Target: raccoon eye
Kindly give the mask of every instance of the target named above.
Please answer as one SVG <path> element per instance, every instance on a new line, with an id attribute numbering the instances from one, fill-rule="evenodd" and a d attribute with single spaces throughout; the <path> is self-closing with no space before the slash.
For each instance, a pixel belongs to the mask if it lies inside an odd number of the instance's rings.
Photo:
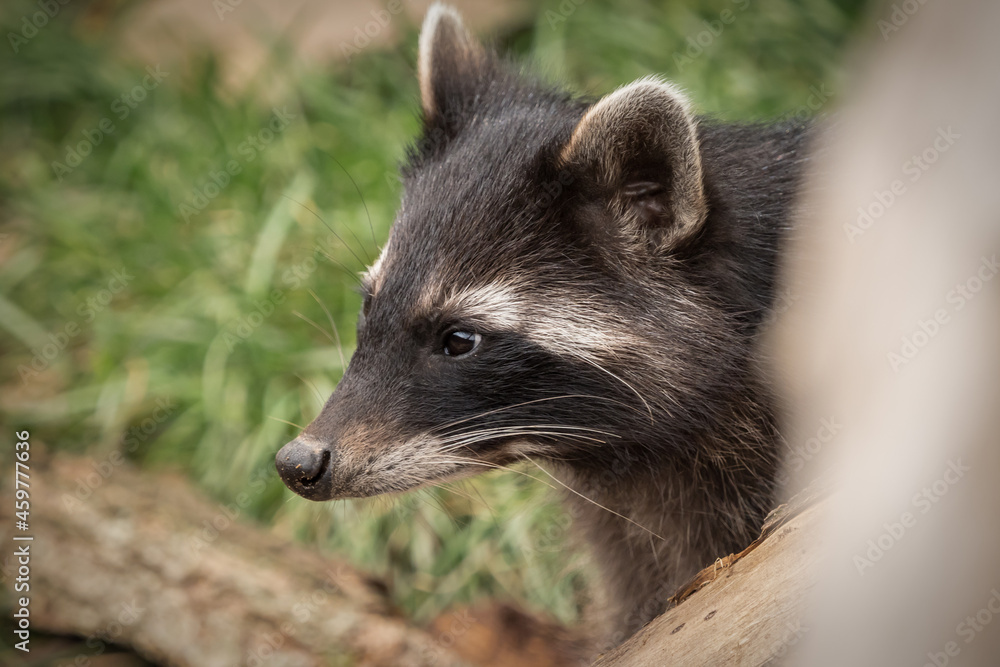
<path id="1" fill-rule="evenodd" d="M 458 330 L 447 333 L 444 339 L 443 351 L 446 356 L 452 356 L 457 357 L 469 354 L 476 349 L 481 340 L 480 334 L 474 332 Z"/>

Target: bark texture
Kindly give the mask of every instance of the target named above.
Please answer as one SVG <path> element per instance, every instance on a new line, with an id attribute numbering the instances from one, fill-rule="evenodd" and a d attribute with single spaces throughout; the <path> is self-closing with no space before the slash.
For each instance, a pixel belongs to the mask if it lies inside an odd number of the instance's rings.
<path id="1" fill-rule="evenodd" d="M 802 622 L 807 592 L 816 582 L 815 558 L 821 547 L 817 535 L 825 492 L 815 485 L 771 513 L 759 538 L 741 552 L 721 559 L 701 572 L 673 597 L 676 606 L 655 619 L 621 645 L 598 658 L 593 667 L 661 667 L 665 665 L 729 667 L 756 667 L 776 663 L 809 632 Z"/>
<path id="2" fill-rule="evenodd" d="M 88 637 L 82 656 L 92 658 L 111 642 L 129 646 L 150 660 L 162 665 L 311 667 L 321 665 L 411 666 L 463 664 L 435 636 L 411 625 L 393 611 L 381 585 L 355 569 L 228 517 L 226 508 L 203 497 L 180 477 L 145 474 L 120 464 L 85 500 L 77 502 L 72 492 L 95 471 L 91 460 L 52 456 L 43 468 L 32 465 L 30 530 L 20 534 L 31 535 L 31 628 Z M 4 577 L 9 606 L 16 566 L 5 553 Z M 5 507 L 13 505 L 13 474 L 3 475 Z M 12 522 L 4 522 L 4 543 L 11 544 Z"/>

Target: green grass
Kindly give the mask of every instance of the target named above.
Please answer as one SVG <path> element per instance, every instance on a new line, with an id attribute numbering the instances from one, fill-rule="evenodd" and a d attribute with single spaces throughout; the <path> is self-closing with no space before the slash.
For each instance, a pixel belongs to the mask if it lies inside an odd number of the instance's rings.
<path id="1" fill-rule="evenodd" d="M 394 166 L 416 132 L 415 33 L 411 26 L 400 46 L 385 52 L 368 49 L 349 63 L 326 68 L 296 60 L 280 47 L 265 71 L 241 91 L 222 90 L 218 65 L 208 53 L 170 74 L 126 115 L 116 102 L 147 74 L 103 45 L 110 40 L 85 32 L 70 6 L 17 52 L 0 47 L 0 368 L 3 433 L 29 428 L 36 444 L 104 459 L 117 449 L 147 468 L 181 468 L 223 504 L 251 488 L 245 514 L 390 578 L 394 596 L 405 610 L 423 621 L 447 606 L 485 596 L 517 600 L 569 622 L 576 618 L 588 584 L 584 560 L 566 551 L 567 520 L 536 468 L 487 475 L 472 482 L 391 499 L 317 505 L 290 495 L 273 472 L 273 453 L 315 415 L 339 379 L 354 344 L 354 322 L 359 303 L 353 278 L 386 237 L 400 193 Z M 699 0 L 696 4 L 587 1 L 582 4 L 547 2 L 533 20 L 496 40 L 552 79 L 566 80 L 579 90 L 599 95 L 644 74 L 662 73 L 686 87 L 701 111 L 730 119 L 760 119 L 804 111 L 814 88 L 838 89 L 840 55 L 863 17 L 861 0 Z M 58 176 L 52 167 L 107 118 L 115 126 L 76 167 Z M 271 123 L 275 107 L 294 117 L 264 145 L 249 151 L 245 142 Z M 4 9 L 3 35 L 15 29 L 34 3 L 17 2 Z M 232 160 L 240 168 L 217 193 L 211 184 Z M 710 29 L 726 9 L 734 18 L 715 36 Z M 706 47 L 684 53 L 699 35 Z"/>

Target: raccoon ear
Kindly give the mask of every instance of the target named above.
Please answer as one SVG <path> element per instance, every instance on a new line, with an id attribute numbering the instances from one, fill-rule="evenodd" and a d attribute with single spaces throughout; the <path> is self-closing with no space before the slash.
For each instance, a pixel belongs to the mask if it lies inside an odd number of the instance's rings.
<path id="1" fill-rule="evenodd" d="M 447 125 L 449 119 L 457 116 L 464 106 L 474 100 L 483 65 L 486 60 L 486 52 L 482 45 L 467 31 L 458 12 L 448 6 L 436 2 L 429 10 L 424 20 L 419 39 L 418 72 L 422 106 L 425 119 L 428 124 Z"/>
<path id="2" fill-rule="evenodd" d="M 610 93 L 592 106 L 576 126 L 569 141 L 560 153 L 560 162 L 604 193 L 611 207 L 642 229 L 655 232 L 655 237 L 670 245 L 690 236 L 699 229 L 706 217 L 708 208 L 704 189 L 700 150 L 696 126 L 686 98 L 677 87 L 653 77 L 645 77 Z"/>

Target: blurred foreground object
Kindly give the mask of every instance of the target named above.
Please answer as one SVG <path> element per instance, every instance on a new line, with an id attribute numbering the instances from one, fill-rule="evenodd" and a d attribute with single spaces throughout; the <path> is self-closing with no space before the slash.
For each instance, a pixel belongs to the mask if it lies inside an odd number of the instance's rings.
<path id="1" fill-rule="evenodd" d="M 1000 276 L 1000 79 L 996 76 L 1000 60 L 1000 2 L 960 0 L 947 3 L 902 2 L 884 9 L 879 27 L 885 40 L 863 56 L 864 71 L 815 168 L 797 247 L 792 247 L 786 281 L 795 301 L 775 340 L 791 410 L 790 444 L 794 446 L 815 435 L 823 418 L 842 425 L 835 440 L 791 467 L 805 482 L 827 471 L 839 485 L 823 524 L 820 581 L 802 624 L 810 629 L 790 665 L 1000 665 Z"/>

